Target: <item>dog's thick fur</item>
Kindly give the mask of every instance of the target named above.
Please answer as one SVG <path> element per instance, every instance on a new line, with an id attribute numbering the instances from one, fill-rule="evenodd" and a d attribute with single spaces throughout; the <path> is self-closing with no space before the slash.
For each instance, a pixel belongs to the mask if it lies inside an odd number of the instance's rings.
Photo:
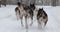
<path id="1" fill-rule="evenodd" d="M 47 13 L 42 9 L 44 8 L 40 9 L 39 8 L 37 15 L 38 24 L 40 24 L 41 25 L 46 26 L 48 20 L 48 16 Z M 38 25 L 38 26 L 39 26 L 40 25 Z"/>

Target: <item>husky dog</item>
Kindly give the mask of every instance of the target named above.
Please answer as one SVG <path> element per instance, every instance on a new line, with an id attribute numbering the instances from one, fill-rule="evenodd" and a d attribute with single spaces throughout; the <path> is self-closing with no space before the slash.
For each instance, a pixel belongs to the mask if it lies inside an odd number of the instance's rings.
<path id="1" fill-rule="evenodd" d="M 25 10 L 27 14 L 27 18 L 31 18 L 31 22 L 30 27 L 33 23 L 33 16 L 34 12 L 33 12 L 35 9 L 35 5 L 34 4 L 30 4 L 30 6 L 25 6 L 24 9 Z"/>
<path id="2" fill-rule="evenodd" d="M 32 19 L 33 21 L 34 12 L 36 9 L 35 4 L 30 4 L 30 9 L 31 9 L 29 13 L 30 13 L 31 18 L 31 22 L 30 26 L 32 26 L 33 22 Z"/>
<path id="3" fill-rule="evenodd" d="M 23 8 L 23 4 L 19 2 L 17 3 L 18 7 L 15 8 L 15 9 L 17 20 L 20 19 L 21 19 L 21 24 L 23 27 L 23 21 L 22 23 L 23 15 L 25 15 L 26 14 Z"/>
<path id="4" fill-rule="evenodd" d="M 22 3 L 18 2 L 17 5 L 18 3 L 18 7 L 15 8 L 15 12 L 16 11 L 18 15 L 17 14 L 18 18 L 22 19 L 21 20 L 21 25 L 24 26 L 23 23 L 22 18 L 23 20 L 23 16 L 25 16 L 25 22 L 26 28 L 28 28 L 27 19 L 27 11 L 23 8 L 26 8 Z"/>
<path id="5" fill-rule="evenodd" d="M 42 9 L 44 8 L 40 9 L 39 8 L 37 15 L 38 27 L 44 28 L 42 27 L 46 26 L 48 20 L 48 16 L 47 13 Z M 42 26 L 41 27 L 41 25 L 42 25 Z"/>

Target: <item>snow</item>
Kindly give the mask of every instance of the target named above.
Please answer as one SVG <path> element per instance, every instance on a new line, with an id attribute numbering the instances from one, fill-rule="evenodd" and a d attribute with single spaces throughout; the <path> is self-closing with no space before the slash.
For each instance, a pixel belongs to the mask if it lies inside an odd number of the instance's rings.
<path id="1" fill-rule="evenodd" d="M 36 18 L 34 16 L 34 21 L 33 19 L 34 22 L 32 26 L 29 26 L 29 29 L 27 30 L 26 31 L 25 27 L 21 27 L 20 20 L 17 20 L 16 18 L 14 8 L 15 10 L 16 5 L 7 5 L 7 7 L 2 6 L 0 9 L 0 32 L 60 32 L 60 19 L 59 21 L 60 17 L 59 18 L 60 14 L 59 16 L 60 12 L 59 13 L 60 8 L 59 10 L 60 6 L 52 7 L 53 6 L 37 6 L 38 8 L 42 8 L 43 7 L 43 8 L 46 12 L 48 15 L 48 22 L 45 28 L 43 29 L 38 29 L 38 26 Z M 23 19 L 23 23 L 24 21 L 26 19 Z M 27 20 L 30 22 L 30 19 Z M 25 23 L 24 22 L 24 24 L 25 24 Z"/>

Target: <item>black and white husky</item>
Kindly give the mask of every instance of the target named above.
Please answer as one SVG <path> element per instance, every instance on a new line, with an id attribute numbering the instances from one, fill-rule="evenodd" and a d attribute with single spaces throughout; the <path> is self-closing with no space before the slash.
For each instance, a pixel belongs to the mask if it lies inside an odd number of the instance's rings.
<path id="1" fill-rule="evenodd" d="M 25 6 L 24 9 L 26 11 L 27 15 L 26 19 L 27 18 L 31 18 L 31 22 L 30 27 L 33 23 L 33 17 L 35 8 L 35 4 L 30 4 L 30 6 Z"/>
<path id="2" fill-rule="evenodd" d="M 37 16 L 38 27 L 44 28 L 42 27 L 46 26 L 48 20 L 48 16 L 46 12 L 42 9 L 44 8 L 41 9 L 41 7 L 38 11 Z"/>

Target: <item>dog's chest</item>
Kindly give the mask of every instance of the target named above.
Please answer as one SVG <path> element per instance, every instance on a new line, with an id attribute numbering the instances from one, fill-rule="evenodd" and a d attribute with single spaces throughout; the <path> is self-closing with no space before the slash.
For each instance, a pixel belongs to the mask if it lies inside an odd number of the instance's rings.
<path id="1" fill-rule="evenodd" d="M 47 19 L 48 18 L 41 17 L 40 16 L 39 21 L 45 22 Z"/>
<path id="2" fill-rule="evenodd" d="M 47 20 L 47 16 L 45 16 L 44 12 L 40 18 L 39 16 L 39 20 L 42 21 L 46 21 Z"/>

